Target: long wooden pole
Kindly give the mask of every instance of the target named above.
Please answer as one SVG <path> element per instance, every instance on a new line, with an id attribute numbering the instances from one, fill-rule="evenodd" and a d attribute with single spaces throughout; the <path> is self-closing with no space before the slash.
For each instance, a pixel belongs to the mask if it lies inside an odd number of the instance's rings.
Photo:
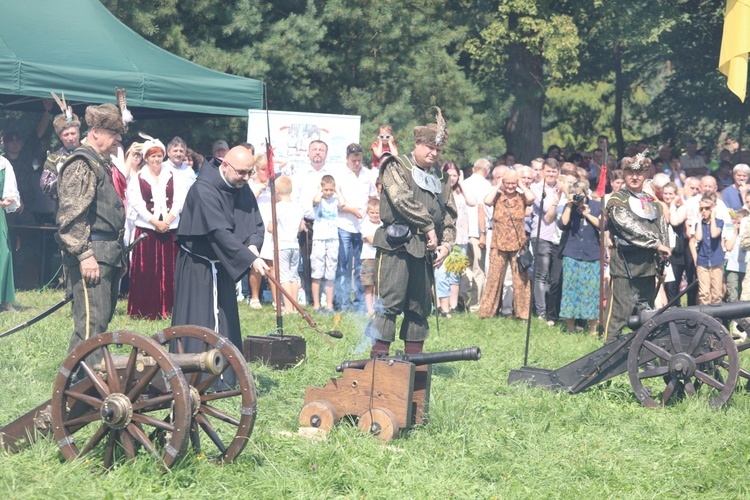
<path id="1" fill-rule="evenodd" d="M 605 206 L 604 201 L 606 194 L 606 179 L 604 179 L 605 192 L 601 197 L 600 221 L 599 225 L 600 261 L 600 280 L 598 305 L 599 311 L 599 324 L 597 328 L 600 335 L 604 335 L 604 310 L 603 301 L 605 289 L 604 272 L 606 246 L 605 245 L 606 241 L 605 234 L 606 227 Z M 603 154 L 605 166 L 607 164 L 608 152 L 608 144 L 606 139 L 604 142 L 604 150 Z M 607 175 L 602 173 L 603 170 L 600 165 L 600 175 Z M 600 178 L 599 183 L 603 182 Z"/>
<path id="2" fill-rule="evenodd" d="M 273 165 L 273 155 L 271 147 L 270 119 L 268 105 L 267 85 L 264 82 L 264 93 L 267 123 L 266 151 L 269 173 L 268 178 L 271 197 L 271 210 L 273 230 L 272 235 L 272 239 L 274 248 L 273 255 L 274 266 L 273 272 L 276 284 L 274 297 L 276 305 L 276 319 L 277 327 L 281 335 L 283 335 L 283 320 L 281 308 L 281 296 L 279 284 L 280 279 L 278 241 L 277 218 L 276 205 L 277 201 L 275 187 L 275 168 Z"/>
<path id="3" fill-rule="evenodd" d="M 738 141 L 737 154 L 738 162 L 741 157 L 742 148 L 742 144 L 744 139 L 744 130 L 746 125 L 747 113 L 746 114 L 747 107 L 745 103 L 741 103 L 741 110 L 742 110 L 740 122 L 740 126 L 738 134 Z"/>
<path id="4" fill-rule="evenodd" d="M 546 195 L 546 184 L 544 178 L 541 179 L 542 189 L 540 203 L 536 240 L 534 246 L 534 258 L 533 271 L 531 279 L 532 286 L 530 287 L 529 296 L 530 294 L 529 303 L 530 304 L 532 303 L 534 283 L 533 277 L 536 273 L 538 262 L 538 251 L 540 238 L 541 226 L 543 222 L 544 212 L 544 202 Z M 527 321 L 527 326 L 525 342 L 523 367 L 528 365 L 528 358 L 530 339 L 531 324 L 533 313 L 530 306 Z"/>

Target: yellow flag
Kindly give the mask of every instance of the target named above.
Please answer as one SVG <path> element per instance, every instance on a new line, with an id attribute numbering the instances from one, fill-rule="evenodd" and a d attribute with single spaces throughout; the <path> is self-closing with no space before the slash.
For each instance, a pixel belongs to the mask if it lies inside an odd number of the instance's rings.
<path id="1" fill-rule="evenodd" d="M 730 91 L 736 94 L 743 103 L 746 95 L 748 69 L 748 52 L 750 52 L 750 0 L 727 0 L 725 19 L 719 63 L 719 71 L 727 76 L 727 85 Z"/>

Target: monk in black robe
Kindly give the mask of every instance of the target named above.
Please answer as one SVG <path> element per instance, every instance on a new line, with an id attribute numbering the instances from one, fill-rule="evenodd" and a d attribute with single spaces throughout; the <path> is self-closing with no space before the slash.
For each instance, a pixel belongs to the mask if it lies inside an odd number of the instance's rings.
<path id="1" fill-rule="evenodd" d="M 259 212 L 257 202 L 247 183 L 254 170 L 254 157 L 248 149 L 239 146 L 230 150 L 223 159 L 214 158 L 201 170 L 200 175 L 187 194 L 176 235 L 176 241 L 180 248 L 175 271 L 175 299 L 171 325 L 195 325 L 207 327 L 228 338 L 240 349 L 242 341 L 235 285 L 251 267 L 263 276 L 269 268 L 258 255 L 262 242 L 265 228 Z M 230 387 L 236 385 L 236 376 L 230 368 L 223 375 L 223 382 Z M 203 342 L 186 339 L 186 349 L 190 352 L 200 352 Z"/>

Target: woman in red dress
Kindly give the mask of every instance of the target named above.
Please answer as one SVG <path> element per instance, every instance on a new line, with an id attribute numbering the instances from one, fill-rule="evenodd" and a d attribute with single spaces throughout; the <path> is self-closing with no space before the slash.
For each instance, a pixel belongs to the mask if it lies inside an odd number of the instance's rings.
<path id="1" fill-rule="evenodd" d="M 145 141 L 142 148 L 145 164 L 129 184 L 127 190 L 128 204 L 137 215 L 135 222 L 135 238 L 146 232 L 147 238 L 134 248 L 131 261 L 128 300 L 128 315 L 153 320 L 171 316 L 174 299 L 174 279 L 175 261 L 178 249 L 174 241 L 174 234 L 179 222 L 179 218 L 189 186 L 168 168 L 162 166 L 166 151 L 164 145 L 157 139 Z"/>

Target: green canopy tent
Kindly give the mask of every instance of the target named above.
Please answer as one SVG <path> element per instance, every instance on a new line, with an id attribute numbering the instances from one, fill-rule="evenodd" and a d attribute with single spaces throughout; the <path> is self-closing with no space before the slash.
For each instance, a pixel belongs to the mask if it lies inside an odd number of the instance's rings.
<path id="1" fill-rule="evenodd" d="M 263 85 L 260 81 L 226 74 L 208 69 L 176 56 L 147 41 L 119 21 L 97 0 L 0 0 L 0 109 L 40 111 L 39 98 L 50 98 L 50 92 L 63 93 L 70 104 L 115 102 L 114 87 L 126 88 L 128 104 L 136 119 L 169 117 L 184 113 L 235 116 L 247 116 L 247 109 L 263 109 Z"/>

